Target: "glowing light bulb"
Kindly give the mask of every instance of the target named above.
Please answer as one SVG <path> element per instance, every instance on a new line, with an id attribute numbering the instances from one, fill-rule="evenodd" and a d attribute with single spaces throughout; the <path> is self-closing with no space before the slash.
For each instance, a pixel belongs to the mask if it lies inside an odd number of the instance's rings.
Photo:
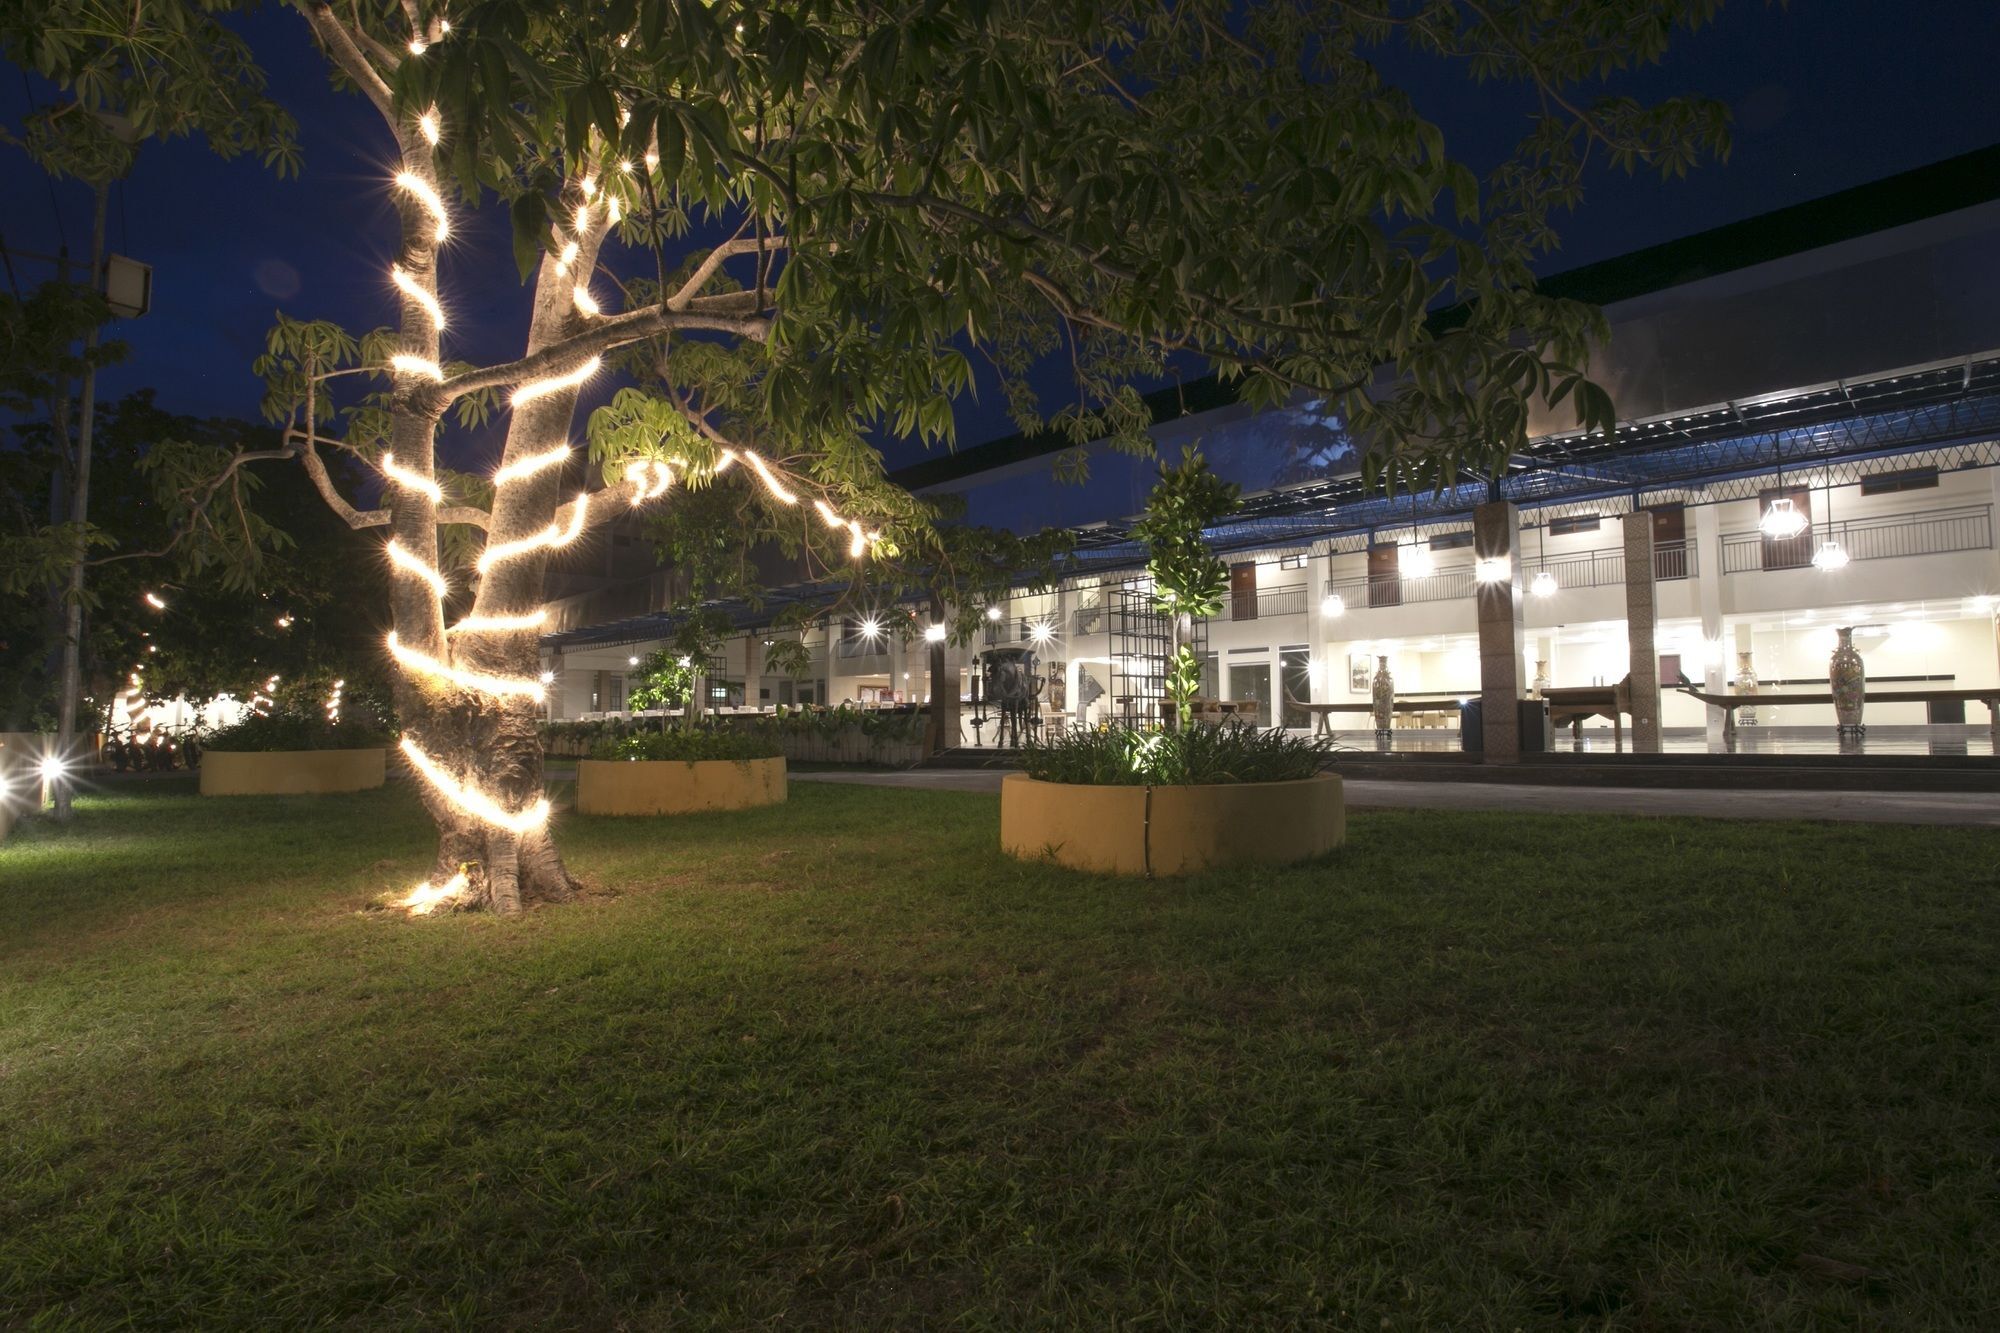
<path id="1" fill-rule="evenodd" d="M 426 181 L 412 172 L 405 171 L 397 174 L 394 183 L 413 196 L 430 213 L 436 224 L 435 239 L 441 242 L 449 236 L 449 215 L 444 201 L 435 189 Z"/>
<path id="2" fill-rule="evenodd" d="M 418 120 L 419 130 L 429 145 L 434 147 L 439 144 L 441 137 L 441 123 L 435 107 L 421 115 Z"/>
<path id="3" fill-rule="evenodd" d="M 1002 619 L 1003 614 L 1000 608 L 996 606 L 990 606 L 986 612 L 986 618 L 991 622 L 997 622 Z"/>
<path id="4" fill-rule="evenodd" d="M 934 623 L 927 626 L 924 632 L 924 637 L 927 642 L 936 643 L 943 643 L 947 637 L 947 627 L 941 623 Z"/>
<path id="5" fill-rule="evenodd" d="M 442 367 L 435 361 L 415 355 L 398 353 L 390 356 L 390 367 L 398 373 L 424 378 L 441 383 L 445 377 Z"/>
<path id="6" fill-rule="evenodd" d="M 553 683 L 556 677 L 556 673 L 552 670 L 544 670 L 540 675 L 539 679 L 545 685 Z"/>
<path id="7" fill-rule="evenodd" d="M 607 224 L 611 226 L 617 226 L 622 219 L 622 203 L 616 196 L 607 195 Z"/>
<path id="8" fill-rule="evenodd" d="M 565 374 L 523 384 L 514 391 L 511 398 L 512 406 L 519 407 L 537 399 L 577 387 L 595 375 L 601 368 L 601 359 L 593 355 L 588 361 Z"/>
<path id="9" fill-rule="evenodd" d="M 634 482 L 634 490 L 630 502 L 635 507 L 664 495 L 671 485 L 673 478 L 672 470 L 667 465 L 656 460 L 638 459 L 627 465 L 627 476 Z"/>
<path id="10" fill-rule="evenodd" d="M 399 744 L 413 766 L 442 795 L 463 811 L 492 825 L 518 834 L 528 832 L 545 824 L 550 812 L 550 804 L 544 797 L 520 812 L 508 812 L 490 797 L 468 783 L 463 783 L 452 777 L 436 760 L 425 754 L 410 737 L 404 736 Z"/>
<path id="11" fill-rule="evenodd" d="M 1345 614 L 1346 606 L 1344 598 L 1338 594 L 1330 594 L 1323 599 L 1320 607 L 1322 616 L 1328 618 L 1336 618 Z"/>
<path id="12" fill-rule="evenodd" d="M 503 466 L 494 473 L 493 481 L 496 486 L 533 476 L 550 467 L 564 462 L 573 452 L 572 447 L 566 443 L 539 454 L 529 456 Z"/>
<path id="13" fill-rule="evenodd" d="M 391 277 L 396 286 L 425 311 L 432 321 L 435 329 L 442 331 L 446 326 L 446 320 L 440 304 L 436 297 L 413 278 L 399 264 L 391 268 Z"/>
<path id="14" fill-rule="evenodd" d="M 812 502 L 815 509 L 827 525 L 832 528 L 839 528 L 845 525 L 843 520 L 822 500 L 817 499 Z"/>
<path id="15" fill-rule="evenodd" d="M 1558 581 L 1555 575 L 1545 569 L 1537 572 L 1531 582 L 1530 590 L 1533 595 L 1539 598 L 1552 597 L 1558 590 Z"/>
<path id="16" fill-rule="evenodd" d="M 496 563 L 536 549 L 561 547 L 574 540 L 582 531 L 587 517 L 588 495 L 581 492 L 571 506 L 571 523 L 565 530 L 552 520 L 548 527 L 525 538 L 489 545 L 481 554 L 476 564 L 480 572 L 485 573 Z"/>
<path id="17" fill-rule="evenodd" d="M 422 495 L 435 505 L 443 500 L 443 492 L 438 483 L 396 463 L 392 454 L 384 452 L 380 460 L 380 470 L 389 478 L 404 488 Z"/>
<path id="18" fill-rule="evenodd" d="M 468 632 L 510 632 L 535 629 L 547 622 L 547 608 L 540 608 L 535 611 L 517 614 L 469 615 L 448 627 L 447 633 Z"/>
<path id="19" fill-rule="evenodd" d="M 576 309 L 584 315 L 594 317 L 602 314 L 600 306 L 585 286 L 579 284 L 573 288 L 573 299 Z"/>
<path id="20" fill-rule="evenodd" d="M 149 591 L 144 594 L 143 599 L 148 605 L 157 610 L 167 610 L 167 603 L 156 594 Z"/>
<path id="21" fill-rule="evenodd" d="M 1475 562 L 1474 575 L 1476 581 L 1483 584 L 1494 584 L 1508 581 L 1512 574 L 1512 564 L 1510 558 L 1502 557 L 1482 557 Z"/>
<path id="22" fill-rule="evenodd" d="M 794 505 L 798 502 L 798 497 L 779 482 L 776 476 L 758 453 L 744 449 L 743 455 L 757 474 L 769 493 L 783 504 Z"/>
<path id="23" fill-rule="evenodd" d="M 38 772 L 43 781 L 48 782 L 59 780 L 67 772 L 67 765 L 61 757 L 53 754 L 43 755 L 38 765 Z"/>
<path id="24" fill-rule="evenodd" d="M 1037 644 L 1045 644 L 1049 642 L 1053 633 L 1051 626 L 1046 621 L 1038 622 L 1030 628 L 1030 639 Z"/>
<path id="25" fill-rule="evenodd" d="M 502 699 L 524 697 L 540 702 L 544 697 L 544 691 L 539 681 L 524 678 L 504 677 L 458 668 L 401 643 L 397 634 L 391 630 L 386 641 L 389 653 L 399 664 L 410 670 L 447 681 L 466 690 Z"/>
<path id="26" fill-rule="evenodd" d="M 644 164 L 649 172 L 657 170 L 660 160 L 657 150 L 648 149 L 643 156 Z"/>
<path id="27" fill-rule="evenodd" d="M 578 242 L 572 240 L 565 244 L 558 258 L 556 267 L 558 273 L 565 273 L 570 264 L 574 262 L 579 253 L 580 247 Z"/>
<path id="28" fill-rule="evenodd" d="M 1829 539 L 1821 543 L 1812 558 L 1812 565 L 1825 572 L 1832 572 L 1842 569 L 1850 563 L 1850 557 L 1837 540 Z"/>
<path id="29" fill-rule="evenodd" d="M 428 43 L 420 37 L 413 36 L 408 43 L 408 49 L 411 55 L 420 56 L 428 50 Z"/>
<path id="30" fill-rule="evenodd" d="M 870 617 L 861 621 L 860 630 L 863 635 L 870 639 L 880 638 L 882 631 L 880 620 L 874 617 Z"/>
<path id="31" fill-rule="evenodd" d="M 1783 540 L 1797 537 L 1808 526 L 1808 521 L 1790 498 L 1778 498 L 1771 501 L 1759 520 L 1759 528 L 1765 535 L 1774 539 Z"/>
<path id="32" fill-rule="evenodd" d="M 435 568 L 403 547 L 398 540 L 392 538 L 385 544 L 385 551 L 392 564 L 428 583 L 437 597 L 443 598 L 448 590 L 447 580 Z"/>

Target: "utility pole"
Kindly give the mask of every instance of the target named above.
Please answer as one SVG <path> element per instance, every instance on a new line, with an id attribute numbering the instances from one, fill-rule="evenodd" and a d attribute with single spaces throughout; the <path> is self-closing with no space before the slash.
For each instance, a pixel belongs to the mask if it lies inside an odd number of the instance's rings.
<path id="1" fill-rule="evenodd" d="M 81 388 L 74 482 L 70 518 L 76 529 L 75 551 L 65 597 L 58 722 L 57 754 L 67 768 L 51 783 L 55 818 L 65 820 L 73 815 L 74 779 L 72 770 L 79 760 L 76 750 L 76 727 L 81 688 L 82 598 L 88 552 L 82 533 L 87 520 L 94 417 L 95 376 L 94 355 L 99 345 L 100 327 L 94 324 L 84 336 L 85 365 Z M 89 284 L 94 292 L 103 295 L 106 220 L 109 180 L 96 182 Z"/>

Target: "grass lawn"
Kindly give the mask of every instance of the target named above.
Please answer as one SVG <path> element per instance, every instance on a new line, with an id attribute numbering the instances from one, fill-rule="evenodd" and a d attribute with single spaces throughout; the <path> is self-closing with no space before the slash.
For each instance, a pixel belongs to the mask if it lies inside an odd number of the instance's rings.
<path id="1" fill-rule="evenodd" d="M 1991 1327 L 2000 1305 L 1995 987 L 2000 836 L 1979 830 L 1398 813 L 1356 815 L 1349 849 L 1314 867 L 1173 882 L 1097 879 L 999 858 L 995 797 L 797 783 L 783 809 L 672 820 L 563 819 L 562 838 L 591 896 L 520 920 L 402 920 L 370 904 L 420 877 L 429 839 L 410 794 L 202 802 L 173 782 L 86 801 L 71 829 L 30 826 L 0 848 L 0 1327 L 22 1326 L 969 1327 Z"/>

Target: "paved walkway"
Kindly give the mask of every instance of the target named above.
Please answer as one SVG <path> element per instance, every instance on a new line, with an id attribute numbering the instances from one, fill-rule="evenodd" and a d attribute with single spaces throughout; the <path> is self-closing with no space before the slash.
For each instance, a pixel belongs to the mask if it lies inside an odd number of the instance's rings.
<path id="1" fill-rule="evenodd" d="M 1516 810 L 1535 813 L 1582 813 L 1655 816 L 1676 815 L 1747 819 L 1791 819 L 2000 827 L 2000 793 L 1881 793 L 1842 791 L 1703 790 L 1606 787 L 1564 787 L 1452 782 L 1410 782 L 1348 779 L 1344 789 L 1349 808 L 1469 810 Z M 819 781 L 920 789 L 998 793 L 1003 774 L 997 770 L 937 770 L 898 772 L 794 772 L 795 781 Z"/>

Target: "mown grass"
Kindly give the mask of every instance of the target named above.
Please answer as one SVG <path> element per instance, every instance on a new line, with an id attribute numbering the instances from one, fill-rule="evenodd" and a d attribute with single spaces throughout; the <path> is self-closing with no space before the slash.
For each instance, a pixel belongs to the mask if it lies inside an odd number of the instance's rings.
<path id="1" fill-rule="evenodd" d="M 1093 878 L 999 859 L 994 797 L 797 784 L 782 810 L 659 821 L 563 819 L 562 839 L 591 896 L 520 920 L 400 920 L 370 905 L 419 876 L 427 835 L 409 794 L 202 802 L 172 783 L 87 801 L 73 828 L 31 827 L 0 848 L 0 1326 L 964 1327 L 1986 1327 L 1999 1304 L 1993 988 L 2000 839 L 1988 831 L 1489 815 L 1359 814 L 1344 852 L 1301 869 L 1159 882 Z"/>

